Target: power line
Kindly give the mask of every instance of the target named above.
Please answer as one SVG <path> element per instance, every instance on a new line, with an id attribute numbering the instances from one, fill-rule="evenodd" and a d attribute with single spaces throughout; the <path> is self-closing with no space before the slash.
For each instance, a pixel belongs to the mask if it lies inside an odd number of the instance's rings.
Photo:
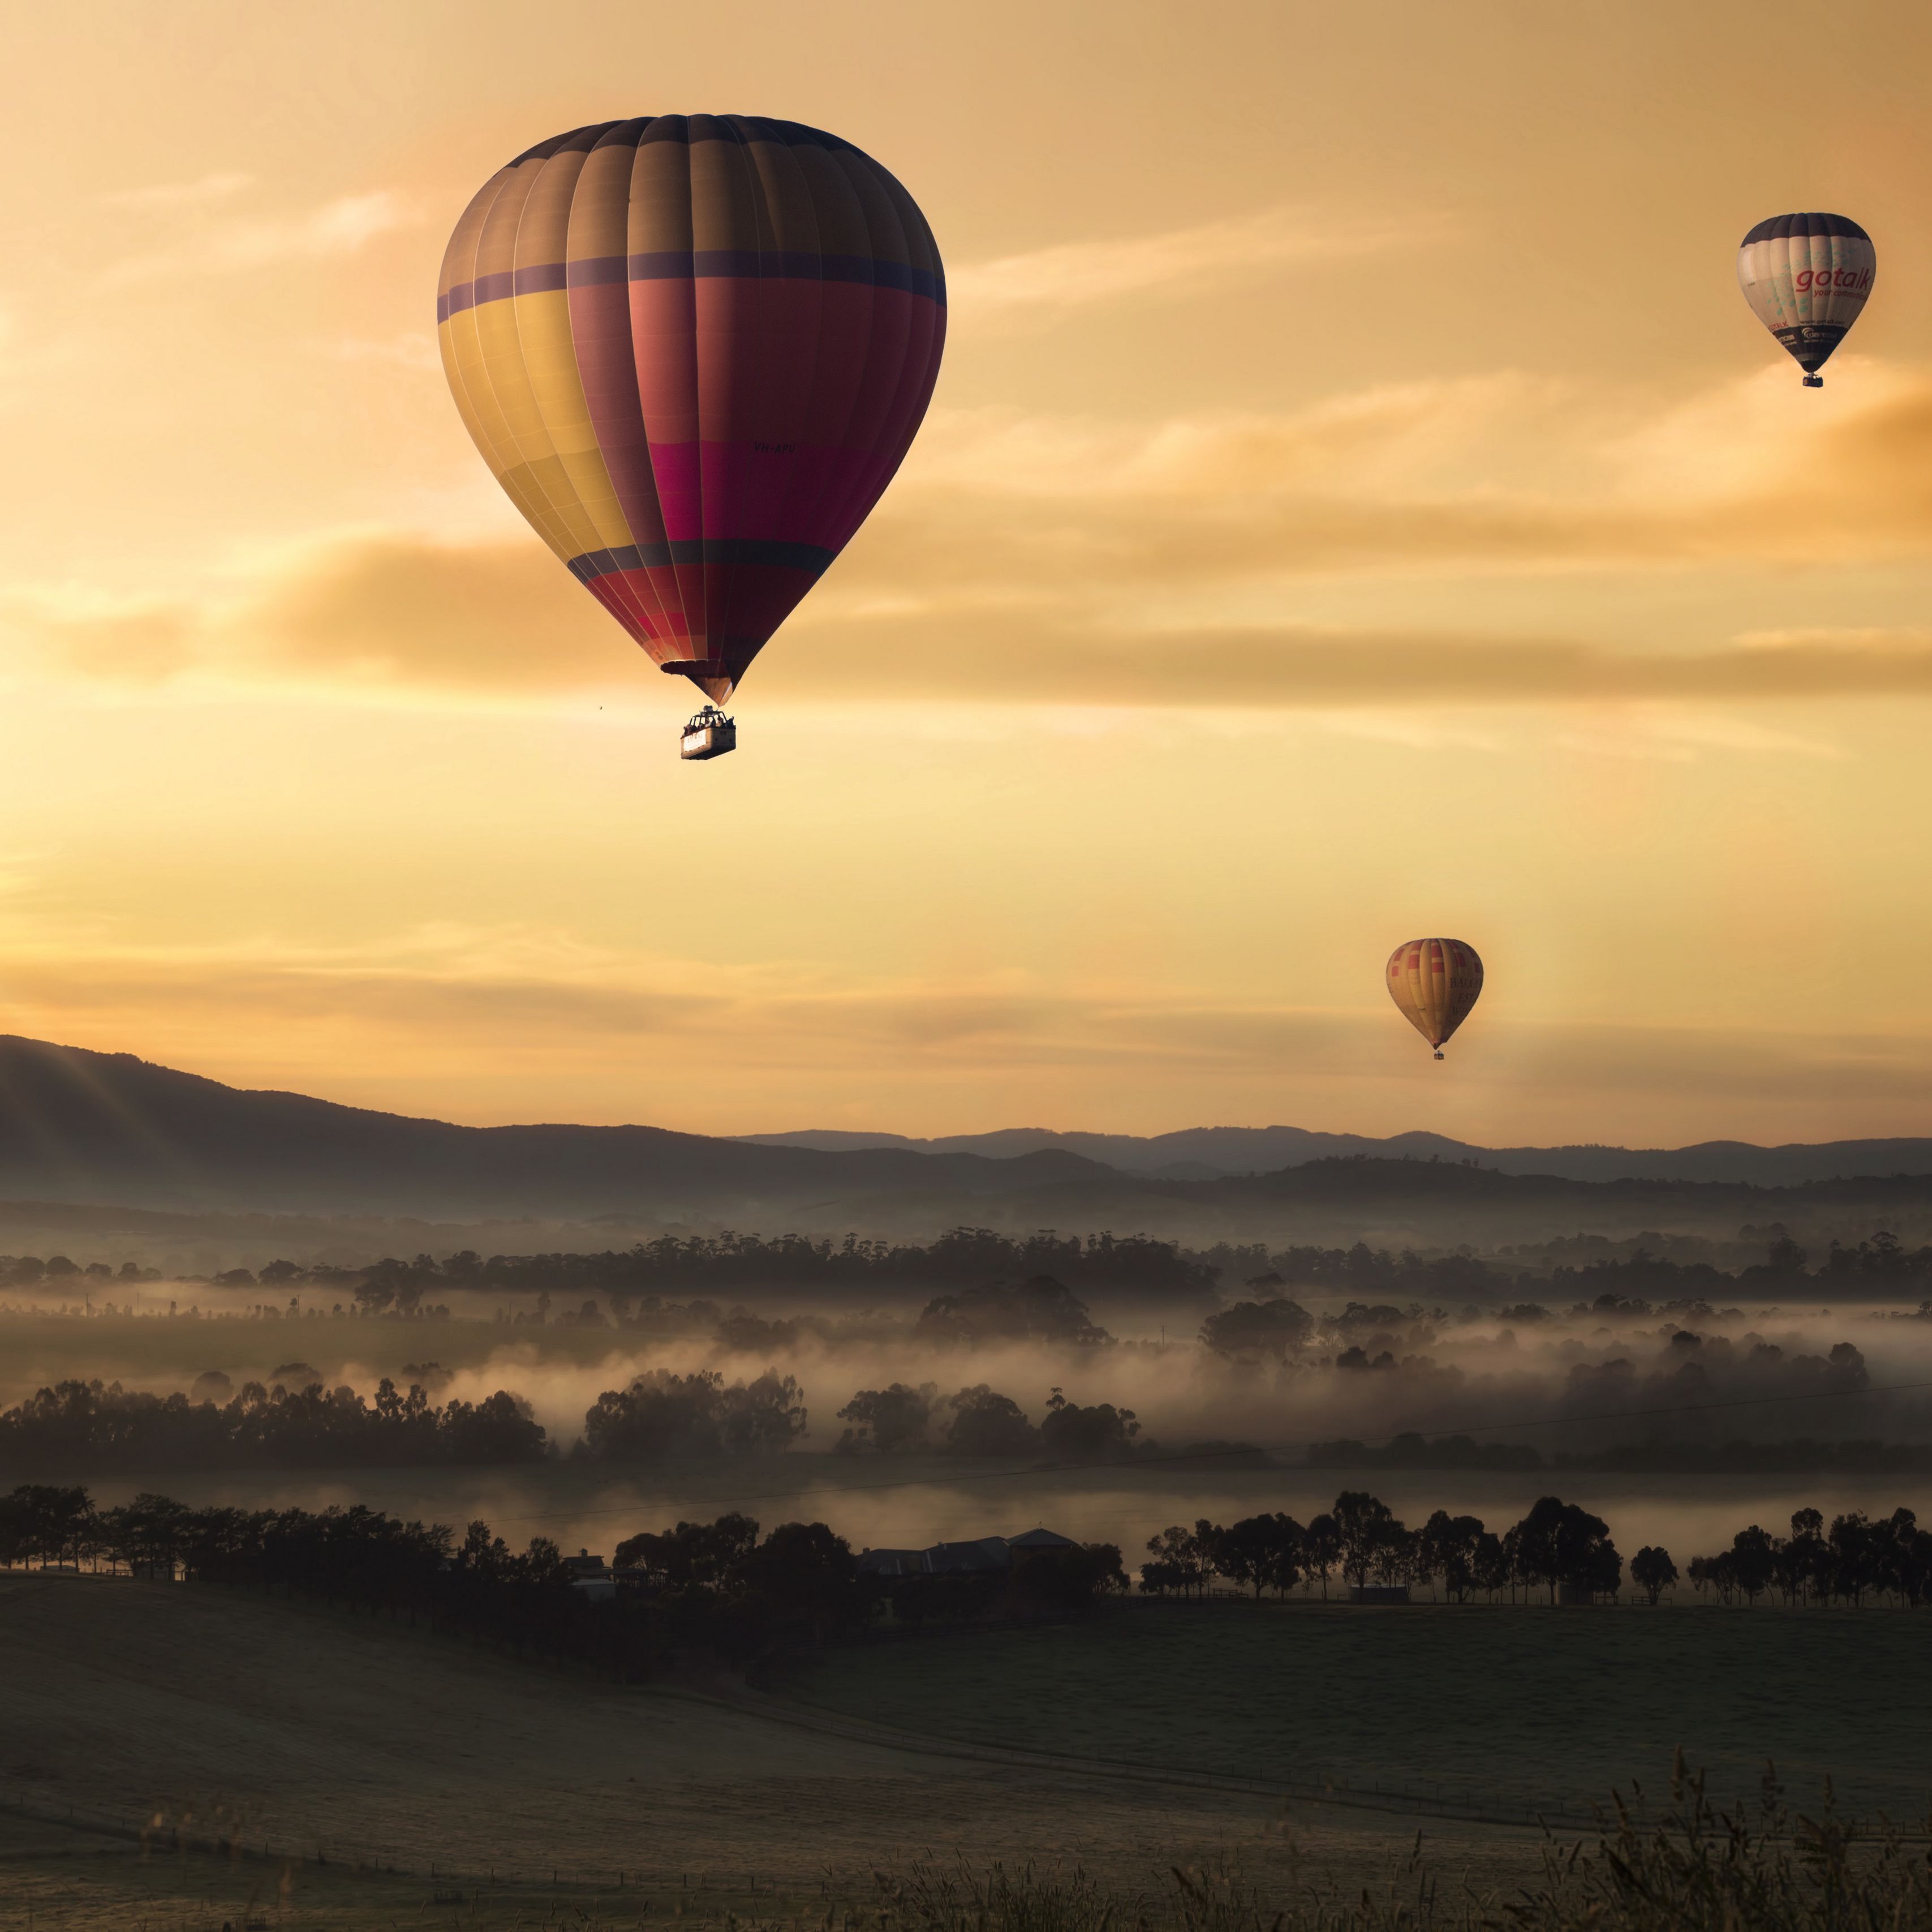
<path id="1" fill-rule="evenodd" d="M 1450 1426 L 1401 1432 L 1429 1440 L 1481 1431 L 1517 1431 L 1586 1424 L 1701 1414 L 1932 1390 L 1932 1379 L 1903 1383 L 1593 1412 L 1502 1421 L 1463 1423 Z M 1096 1463 L 1090 1460 L 1060 1460 L 997 1470 L 970 1471 L 824 1486 L 832 1494 L 845 1495 L 970 1484 L 998 1484 L 1054 1474 L 1128 1466 Z M 1211 1446 L 1136 1459 L 1130 1466 L 1138 1471 L 1225 1460 L 1232 1447 L 1270 1454 L 1304 1453 L 1324 1446 L 1327 1438 L 1286 1443 Z M 791 1499 L 810 1493 L 814 1486 L 807 1480 L 782 1490 L 722 1496 L 687 1495 L 679 1501 L 716 1507 Z M 602 1508 L 536 1512 L 499 1519 L 506 1524 L 568 1520 L 634 1514 L 639 1504 Z"/>

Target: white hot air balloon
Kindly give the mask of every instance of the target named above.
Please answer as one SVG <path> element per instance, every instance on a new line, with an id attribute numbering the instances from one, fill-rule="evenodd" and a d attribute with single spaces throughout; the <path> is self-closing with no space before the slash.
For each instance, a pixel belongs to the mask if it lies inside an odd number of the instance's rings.
<path id="1" fill-rule="evenodd" d="M 1870 292 L 1875 274 L 1875 250 L 1866 231 L 1847 218 L 1826 212 L 1786 214 L 1760 223 L 1744 236 L 1737 261 L 1739 283 L 1753 311 L 1799 364 L 1805 387 L 1822 386 L 1820 370 L 1857 319 Z"/>

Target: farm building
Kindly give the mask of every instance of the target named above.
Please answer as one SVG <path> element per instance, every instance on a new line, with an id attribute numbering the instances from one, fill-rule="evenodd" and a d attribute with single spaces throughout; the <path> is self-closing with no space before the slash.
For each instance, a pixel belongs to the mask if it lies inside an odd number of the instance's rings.
<path id="1" fill-rule="evenodd" d="M 569 1573 L 571 1587 L 590 1601 L 614 1600 L 617 1592 L 616 1581 L 602 1556 L 580 1550 L 578 1556 L 562 1558 L 563 1567 Z"/>

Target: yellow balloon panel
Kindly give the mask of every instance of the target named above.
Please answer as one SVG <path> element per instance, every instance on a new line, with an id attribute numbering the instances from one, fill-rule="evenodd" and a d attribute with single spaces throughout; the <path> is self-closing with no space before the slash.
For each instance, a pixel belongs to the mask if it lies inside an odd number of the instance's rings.
<path id="1" fill-rule="evenodd" d="M 1473 947 L 1458 940 L 1428 937 L 1406 942 L 1394 950 L 1388 962 L 1386 979 L 1390 994 L 1398 1009 L 1433 1048 L 1439 1049 L 1466 1019 L 1482 992 L 1484 967 Z"/>

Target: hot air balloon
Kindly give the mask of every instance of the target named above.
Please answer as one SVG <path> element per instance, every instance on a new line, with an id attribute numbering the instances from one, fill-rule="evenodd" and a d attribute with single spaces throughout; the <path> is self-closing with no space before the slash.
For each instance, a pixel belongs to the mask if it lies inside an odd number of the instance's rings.
<path id="1" fill-rule="evenodd" d="M 1444 1058 L 1441 1048 L 1469 1015 L 1482 991 L 1484 970 L 1479 956 L 1467 943 L 1450 938 L 1427 938 L 1406 942 L 1396 949 L 1388 962 L 1387 980 L 1390 994 L 1400 1010 L 1430 1044 L 1438 1061 Z"/>
<path id="2" fill-rule="evenodd" d="M 1738 262 L 1739 284 L 1753 311 L 1800 364 L 1804 387 L 1822 386 L 1818 371 L 1858 318 L 1870 293 L 1875 272 L 1875 250 L 1864 230 L 1848 218 L 1829 213 L 1787 214 L 1761 222 L 1749 231 L 1741 245 Z"/>
<path id="3" fill-rule="evenodd" d="M 686 729 L 684 755 L 703 759 L 734 748 L 734 724 L 719 710 L 758 652 L 852 536 L 896 471 L 925 413 L 938 374 L 946 320 L 943 268 L 931 230 L 913 199 L 890 173 L 845 140 L 795 123 L 746 116 L 658 116 L 583 128 L 533 146 L 486 182 L 455 225 L 440 275 L 436 314 L 445 368 L 462 418 L 498 482 L 568 568 L 664 671 L 686 676 L 712 701 Z"/>

